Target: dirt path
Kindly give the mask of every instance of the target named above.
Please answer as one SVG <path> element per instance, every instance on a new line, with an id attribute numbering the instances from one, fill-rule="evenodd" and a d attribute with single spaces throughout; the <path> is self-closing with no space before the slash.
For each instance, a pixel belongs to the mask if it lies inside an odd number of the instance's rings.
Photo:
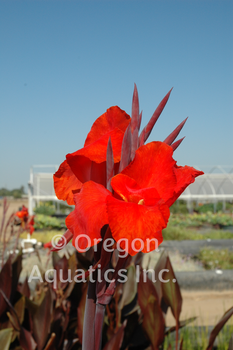
<path id="1" fill-rule="evenodd" d="M 28 207 L 28 199 L 24 198 L 22 199 L 7 199 L 7 204 L 9 204 L 9 209 L 8 207 L 7 213 L 5 219 L 5 226 L 8 219 L 11 215 L 13 213 L 17 212 L 22 206 L 23 205 L 27 207 Z M 1 197 L 0 202 L 0 224 L 2 223 L 3 215 L 3 200 Z M 7 233 L 10 233 L 10 226 L 7 231 Z"/>
<path id="2" fill-rule="evenodd" d="M 195 291 L 182 291 L 183 302 L 182 311 L 180 319 L 183 320 L 192 317 L 196 316 L 197 320 L 190 324 L 199 326 L 204 325 L 215 325 L 226 311 L 233 306 L 233 291 Z M 167 317 L 167 325 L 170 326 L 175 325 L 174 318 L 170 310 L 169 311 Z M 233 322 L 233 320 L 230 321 Z"/>

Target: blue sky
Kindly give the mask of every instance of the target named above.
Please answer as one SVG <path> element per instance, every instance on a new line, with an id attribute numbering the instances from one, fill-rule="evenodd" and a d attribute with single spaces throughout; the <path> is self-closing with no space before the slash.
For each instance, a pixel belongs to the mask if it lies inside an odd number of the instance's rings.
<path id="1" fill-rule="evenodd" d="M 142 127 L 146 124 L 161 100 L 173 86 L 172 94 L 148 141 L 163 140 L 182 120 L 190 116 L 180 135 L 187 137 L 173 155 L 179 165 L 190 165 L 204 168 L 209 165 L 233 165 L 233 2 L 225 0 L 170 0 L 110 0 L 106 1 L 38 0 L 22 1 L 0 0 L 0 114 L 1 118 L 0 139 L 0 187 L 15 188 L 23 185 L 27 187 L 30 167 L 35 164 L 59 164 L 65 159 L 65 155 L 82 147 L 86 136 L 94 120 L 111 106 L 117 105 L 130 114 L 134 82 L 138 85 L 140 108 L 143 112 Z"/>

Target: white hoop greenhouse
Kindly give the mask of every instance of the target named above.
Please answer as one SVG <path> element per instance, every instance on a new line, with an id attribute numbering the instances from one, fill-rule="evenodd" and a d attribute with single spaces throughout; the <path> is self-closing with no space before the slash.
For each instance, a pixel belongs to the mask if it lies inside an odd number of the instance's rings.
<path id="1" fill-rule="evenodd" d="M 216 166 L 195 166 L 196 169 L 200 169 L 206 173 L 196 179 L 195 182 L 188 187 L 179 198 L 179 200 L 183 200 L 187 202 L 187 206 L 191 211 L 193 202 L 202 203 L 213 203 L 222 202 L 224 210 L 225 203 L 233 201 L 233 166 Z M 58 200 L 55 194 L 53 184 L 53 174 L 58 169 L 58 165 L 34 165 L 30 171 L 30 179 L 28 185 L 28 189 L 29 213 L 32 214 L 37 202 L 38 205 L 42 201 L 51 201 L 65 203 Z"/>

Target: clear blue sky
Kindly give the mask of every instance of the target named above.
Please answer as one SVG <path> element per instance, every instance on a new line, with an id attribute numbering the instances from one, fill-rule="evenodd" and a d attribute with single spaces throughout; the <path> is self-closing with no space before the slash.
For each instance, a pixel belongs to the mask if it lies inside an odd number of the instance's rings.
<path id="1" fill-rule="evenodd" d="M 87 133 L 95 119 L 111 106 L 117 105 L 130 114 L 134 82 L 139 90 L 140 107 L 143 111 L 142 127 L 146 124 L 161 100 L 170 89 L 174 87 L 168 103 L 151 135 L 150 140 L 163 140 L 182 120 L 190 116 L 180 136 L 187 136 L 174 156 L 179 165 L 205 166 L 214 164 L 233 165 L 233 2 L 225 0 L 159 0 L 107 0 L 84 1 L 74 0 L 32 0 L 24 1 L 0 0 L 0 114 L 1 118 L 0 133 L 0 187 L 15 188 L 23 185 L 27 187 L 30 167 L 35 164 L 59 164 L 65 159 L 65 155 L 82 147 Z"/>

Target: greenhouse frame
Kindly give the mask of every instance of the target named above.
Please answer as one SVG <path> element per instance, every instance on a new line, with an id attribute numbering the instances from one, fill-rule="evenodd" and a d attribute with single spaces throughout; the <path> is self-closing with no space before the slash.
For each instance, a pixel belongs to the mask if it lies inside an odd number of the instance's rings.
<path id="1" fill-rule="evenodd" d="M 222 166 L 218 165 L 216 166 L 195 166 L 196 169 L 203 170 L 205 174 L 196 178 L 195 182 L 188 186 L 178 199 L 186 201 L 188 209 L 191 213 L 193 207 L 193 203 L 199 204 L 212 203 L 216 206 L 217 202 L 222 202 L 224 211 L 226 201 L 227 202 L 233 202 L 233 166 Z M 30 216 L 31 216 L 36 205 L 40 205 L 40 202 L 45 201 L 52 201 L 58 204 L 64 202 L 57 199 L 54 191 L 53 180 L 53 174 L 58 169 L 58 165 L 34 165 L 30 170 L 30 179 L 28 185 L 28 204 Z"/>

